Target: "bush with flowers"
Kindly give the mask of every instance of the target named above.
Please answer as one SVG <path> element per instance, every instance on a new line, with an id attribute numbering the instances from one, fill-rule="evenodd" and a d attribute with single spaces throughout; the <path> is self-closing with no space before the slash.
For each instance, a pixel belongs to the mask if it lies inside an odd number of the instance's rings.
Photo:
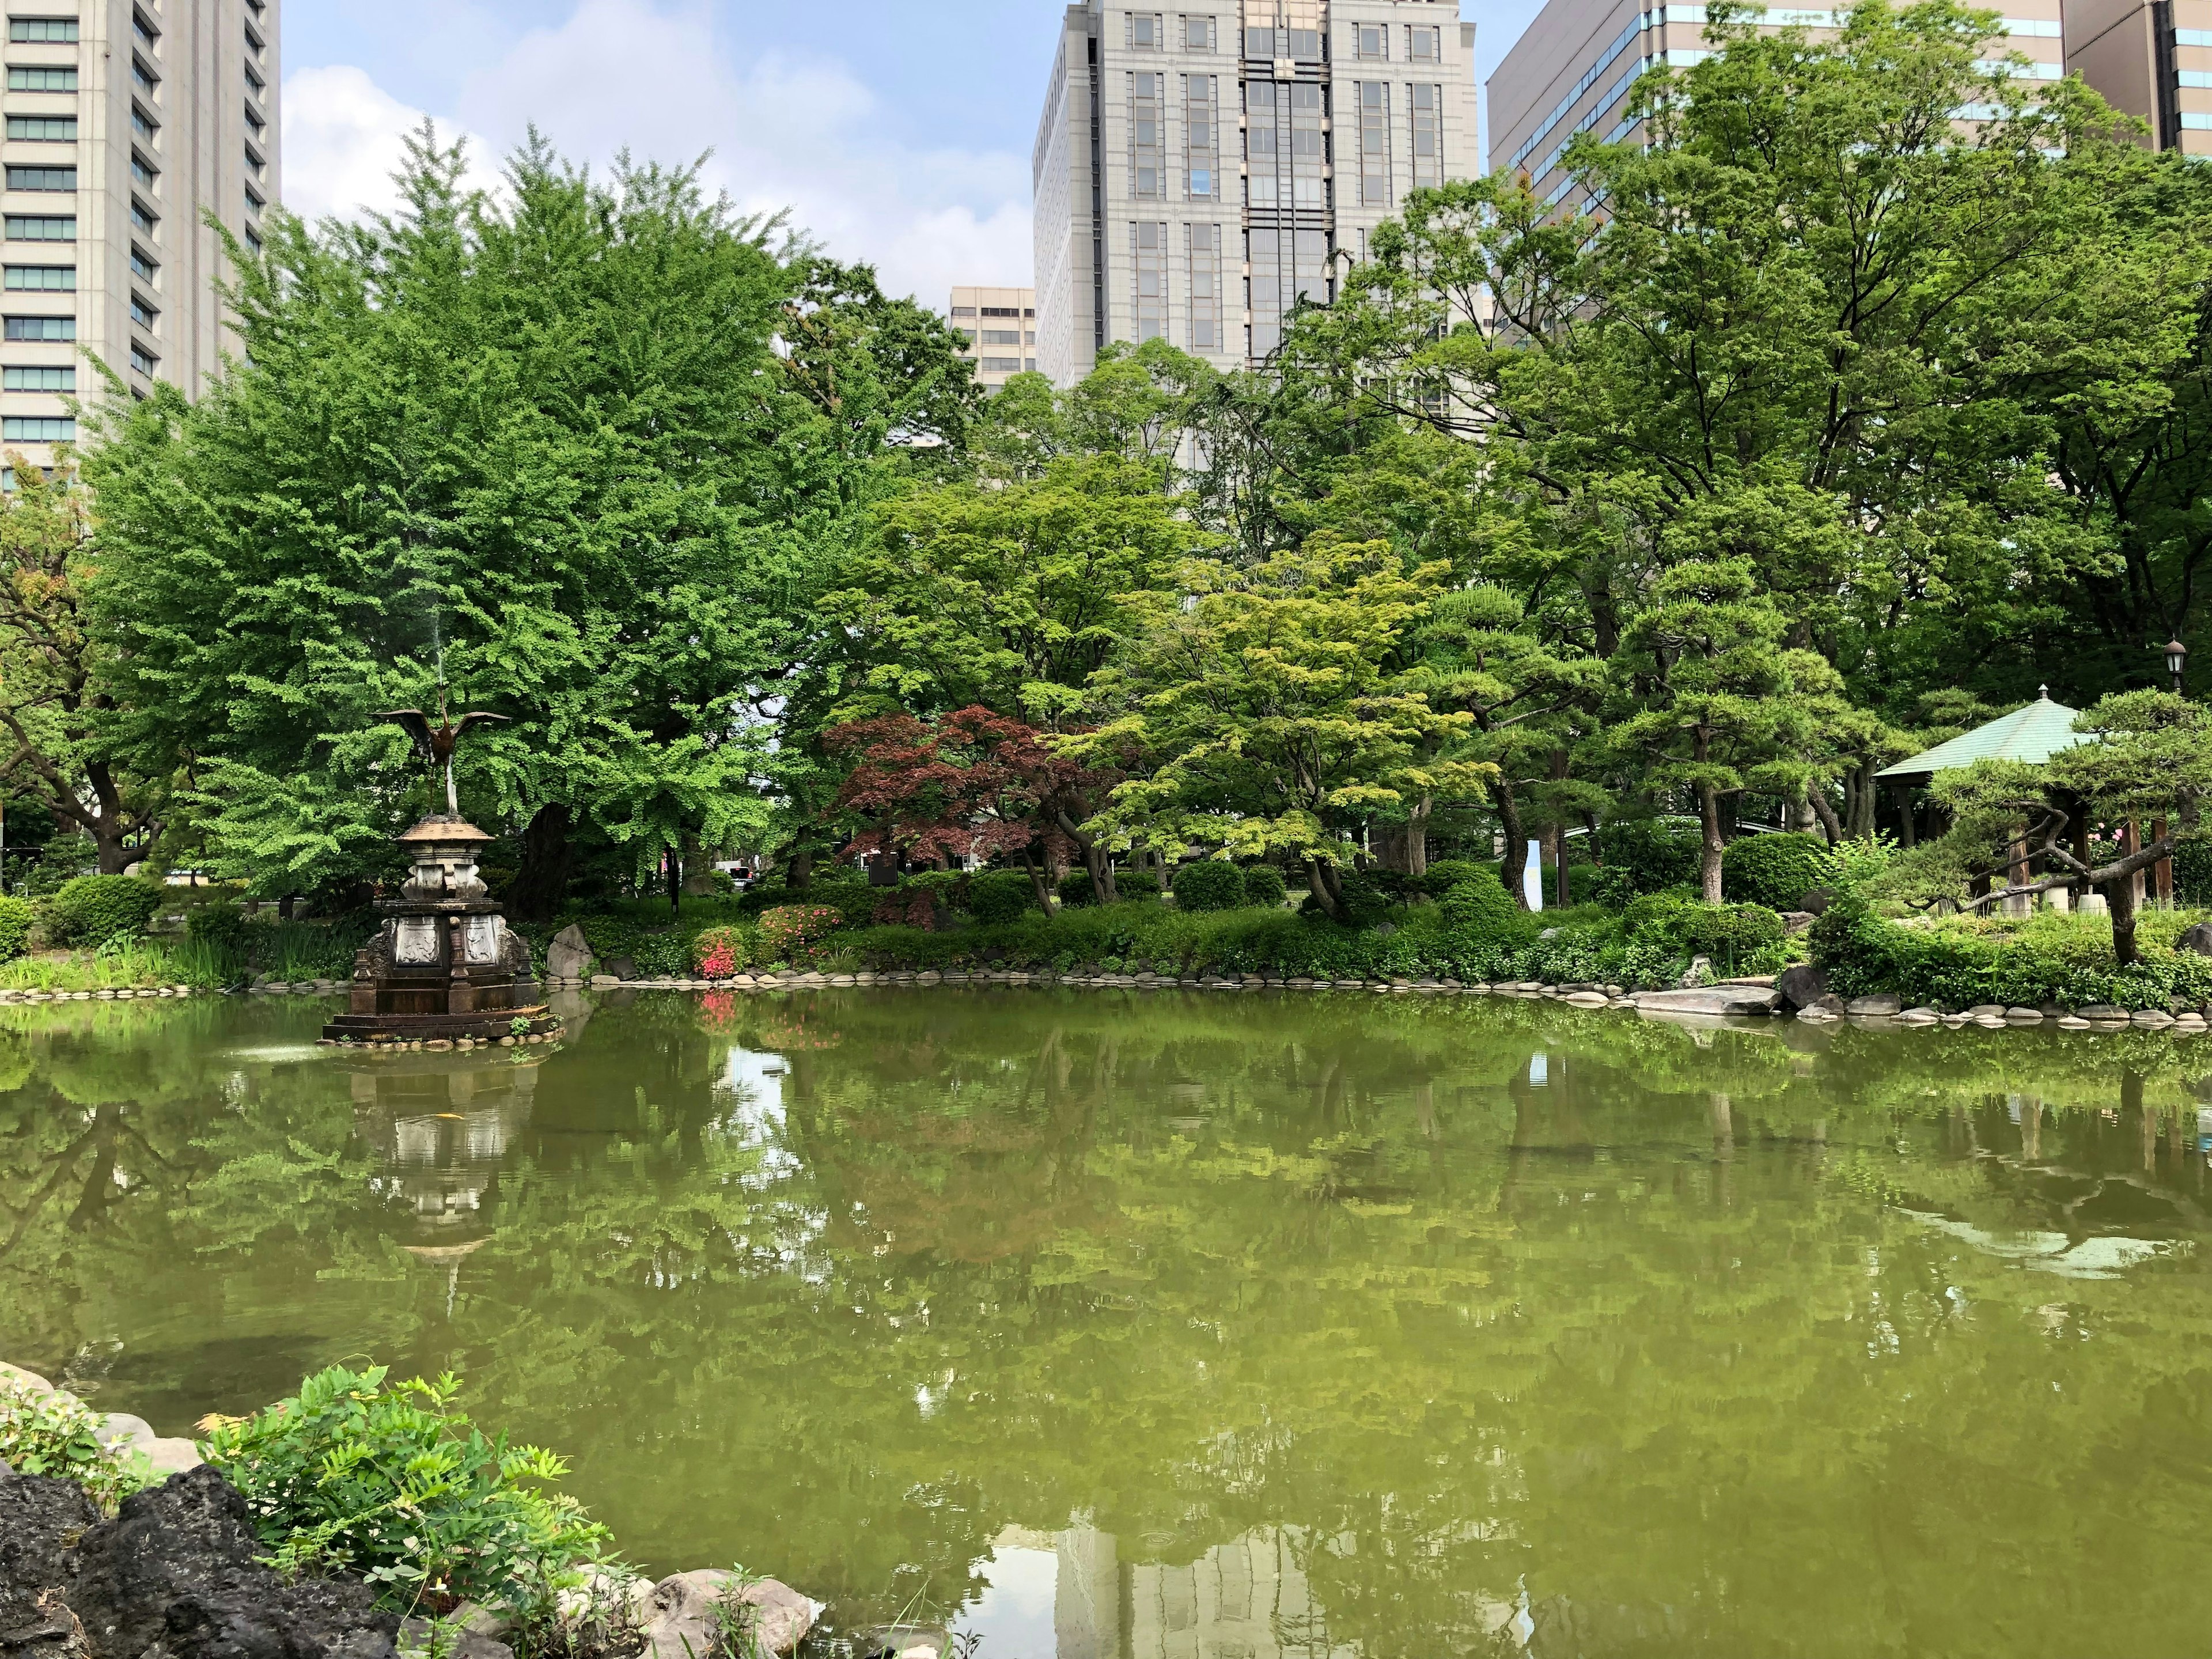
<path id="1" fill-rule="evenodd" d="M 691 964 L 696 974 L 711 980 L 726 979 L 745 969 L 754 963 L 760 942 L 755 930 L 748 927 L 727 925 L 706 928 L 691 940 Z"/>
<path id="2" fill-rule="evenodd" d="M 784 962 L 796 964 L 808 960 L 820 940 L 845 925 L 847 918 L 842 909 L 828 905 L 800 904 L 770 909 L 762 915 L 759 923 L 760 959 L 764 962 Z"/>

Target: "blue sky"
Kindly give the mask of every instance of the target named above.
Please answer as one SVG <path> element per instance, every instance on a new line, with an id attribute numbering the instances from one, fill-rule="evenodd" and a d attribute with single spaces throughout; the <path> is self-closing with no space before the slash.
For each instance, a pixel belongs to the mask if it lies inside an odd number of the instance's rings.
<path id="1" fill-rule="evenodd" d="M 310 216 L 383 204 L 399 131 L 429 113 L 446 130 L 467 133 L 487 170 L 533 120 L 568 154 L 602 161 L 625 146 L 641 156 L 688 160 L 711 148 L 708 178 L 752 211 L 787 208 L 836 254 L 877 262 L 889 287 L 940 305 L 951 283 L 1025 281 L 1030 263 L 1029 156 L 1061 4 L 1056 0 L 847 0 L 833 8 L 739 0 L 284 0 L 286 198 Z M 1538 0 L 1462 0 L 1463 15 L 1478 24 L 1480 72 L 1486 76 L 1535 10 Z"/>

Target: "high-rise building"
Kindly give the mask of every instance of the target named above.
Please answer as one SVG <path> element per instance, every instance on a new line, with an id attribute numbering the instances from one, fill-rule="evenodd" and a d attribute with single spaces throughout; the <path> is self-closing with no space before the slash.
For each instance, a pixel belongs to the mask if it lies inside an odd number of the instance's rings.
<path id="1" fill-rule="evenodd" d="M 975 369 L 976 380 L 988 393 L 998 391 L 1013 374 L 1037 369 L 1038 324 L 1036 289 L 1022 288 L 954 287 L 948 311 L 952 327 L 966 337 L 966 356 Z"/>
<path id="2" fill-rule="evenodd" d="M 1182 9 L 1132 9 L 1082 0 L 1067 7 L 1034 154 L 1040 369 L 1062 386 L 1082 377 L 1108 342 L 1160 338 L 1226 368 L 1262 361 L 1279 344 L 1283 320 L 1302 297 L 1332 300 L 1343 262 L 1364 256 L 1367 237 L 1413 188 L 1476 175 L 1480 158 L 1473 25 L 1459 21 L 1457 0 L 1187 0 Z"/>
<path id="3" fill-rule="evenodd" d="M 1487 81 L 1490 167 L 1527 173 L 1538 195 L 1557 204 L 1574 189 L 1560 163 L 1568 141 L 1583 131 L 1594 129 L 1607 143 L 1630 138 L 1641 125 L 1629 115 L 1631 91 L 1642 75 L 1661 64 L 1679 66 L 1698 62 L 1712 51 L 1704 36 L 1707 14 L 1702 3 L 1644 6 L 1640 0 L 1549 0 Z M 2005 0 L 2004 36 L 1990 42 L 1991 54 L 2016 50 L 2030 61 L 2022 76 L 2027 84 L 2061 79 L 2065 70 L 2059 0 Z M 1771 20 L 1818 30 L 1836 25 L 1836 9 L 1770 10 Z M 2212 0 L 2189 0 L 2211 9 Z"/>
<path id="4" fill-rule="evenodd" d="M 228 343 L 218 284 L 229 276 L 220 237 L 204 221 L 210 215 L 249 248 L 258 246 L 260 216 L 279 197 L 279 0 L 19 0 L 8 16 L 5 54 L 4 342 L 0 342 L 0 444 L 45 465 L 55 444 L 76 435 L 65 398 L 99 396 L 88 352 L 141 395 L 161 380 L 196 393 L 218 366 Z"/>
<path id="5" fill-rule="evenodd" d="M 2146 143 L 2195 155 L 2212 154 L 2212 0 L 2064 0 L 2065 69 L 2078 73 L 2111 103 L 2143 120 L 2148 129 Z"/>

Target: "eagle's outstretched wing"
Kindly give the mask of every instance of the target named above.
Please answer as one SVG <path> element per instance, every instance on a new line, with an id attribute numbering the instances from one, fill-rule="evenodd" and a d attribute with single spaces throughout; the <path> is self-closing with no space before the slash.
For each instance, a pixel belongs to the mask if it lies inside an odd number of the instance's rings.
<path id="1" fill-rule="evenodd" d="M 454 728 L 456 738 L 464 735 L 478 724 L 511 723 L 510 717 L 484 711 L 471 711 L 460 716 Z"/>
<path id="2" fill-rule="evenodd" d="M 435 759 L 431 727 L 425 714 L 418 709 L 410 708 L 382 712 L 377 716 L 380 720 L 398 725 L 409 734 L 421 758 L 427 763 Z"/>

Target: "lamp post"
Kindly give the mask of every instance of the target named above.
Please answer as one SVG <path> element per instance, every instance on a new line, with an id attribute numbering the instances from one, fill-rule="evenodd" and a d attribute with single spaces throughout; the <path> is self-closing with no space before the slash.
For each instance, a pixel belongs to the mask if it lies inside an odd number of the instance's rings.
<path id="1" fill-rule="evenodd" d="M 2165 648 L 2166 661 L 2172 683 L 2172 690 L 2177 696 L 2184 695 L 2184 680 L 2188 649 L 2185 643 L 2177 637 L 2169 641 Z"/>

